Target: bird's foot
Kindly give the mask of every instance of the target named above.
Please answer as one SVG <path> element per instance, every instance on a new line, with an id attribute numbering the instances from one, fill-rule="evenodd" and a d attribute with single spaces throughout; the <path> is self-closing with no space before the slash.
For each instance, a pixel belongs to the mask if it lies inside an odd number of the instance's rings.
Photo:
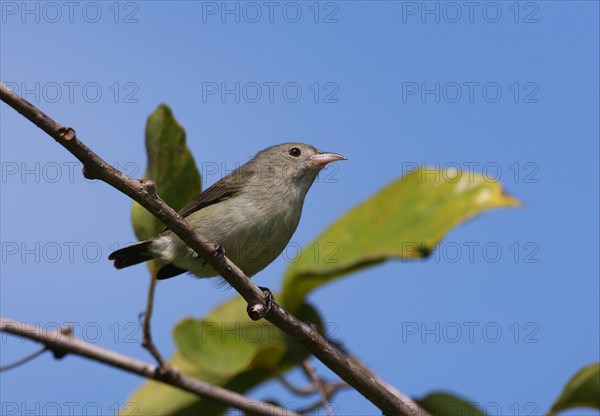
<path id="1" fill-rule="evenodd" d="M 247 308 L 247 312 L 250 318 L 255 321 L 262 318 L 269 312 L 273 305 L 274 301 L 273 295 L 269 289 L 264 287 L 259 287 L 263 293 L 263 299 L 258 302 L 249 304 Z"/>
<path id="2" fill-rule="evenodd" d="M 225 255 L 225 251 L 223 247 L 219 244 L 216 244 L 214 251 L 212 252 L 212 256 L 215 257 L 222 257 Z M 204 267 L 207 263 L 207 261 L 203 258 L 202 257 L 201 267 Z M 194 252 L 194 258 L 196 258 L 200 257 L 198 253 Z"/>
<path id="3" fill-rule="evenodd" d="M 213 257 L 223 257 L 225 254 L 225 250 L 222 245 L 221 245 L 217 243 L 212 254 Z"/>

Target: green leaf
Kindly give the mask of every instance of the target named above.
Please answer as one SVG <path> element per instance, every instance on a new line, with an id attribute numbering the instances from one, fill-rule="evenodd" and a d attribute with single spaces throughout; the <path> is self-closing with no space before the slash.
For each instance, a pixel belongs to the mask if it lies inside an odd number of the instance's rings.
<path id="1" fill-rule="evenodd" d="M 453 227 L 483 211 L 493 208 L 520 206 L 520 202 L 505 193 L 500 183 L 488 179 L 478 174 L 447 170 L 443 172 L 430 168 L 423 168 L 409 173 L 388 185 L 372 197 L 350 210 L 307 246 L 300 256 L 288 269 L 284 278 L 281 304 L 293 313 L 310 291 L 341 276 L 392 258 L 407 259 L 426 257 Z"/>
<path id="2" fill-rule="evenodd" d="M 583 407 L 588 407 L 600 409 L 600 363 L 596 363 L 591 365 L 584 367 L 573 376 L 566 385 L 558 398 L 553 405 L 549 413 L 549 416 L 567 409 Z"/>
<path id="3" fill-rule="evenodd" d="M 460 397 L 443 392 L 436 392 L 426 396 L 425 398 L 417 401 L 419 405 L 429 412 L 433 416 L 484 416 L 484 413 L 473 404 Z"/>
<path id="4" fill-rule="evenodd" d="M 170 108 L 163 104 L 147 119 L 145 138 L 147 154 L 147 168 L 143 177 L 155 182 L 158 195 L 175 210 L 179 210 L 199 193 L 201 189 L 201 179 L 192 155 L 186 144 L 185 132 L 181 125 L 176 121 Z M 163 224 L 138 203 L 134 202 L 132 208 L 132 221 L 136 235 L 141 241 L 154 237 L 164 228 Z"/>
<path id="5" fill-rule="evenodd" d="M 179 322 L 174 330 L 174 339 L 178 350 L 187 358 L 193 361 L 206 372 L 223 377 L 231 376 L 250 369 L 261 368 L 271 371 L 280 367 L 280 363 L 296 344 L 281 331 L 266 320 L 252 321 L 246 313 L 246 304 L 242 297 L 237 297 L 220 306 L 214 310 L 202 320 L 187 318 Z M 299 316 L 304 319 L 320 325 L 320 319 L 315 311 L 309 305 L 304 305 Z"/>
<path id="6" fill-rule="evenodd" d="M 259 366 L 266 368 L 274 368 L 281 359 L 286 350 L 284 335 L 266 320 L 253 321 L 247 316 L 244 300 L 239 296 L 232 301 L 222 305 L 205 318 L 200 320 L 189 318 L 180 321 L 174 329 L 174 339 L 179 351 L 185 356 L 199 365 L 204 371 L 214 374 L 224 376 L 234 375 L 249 368 Z"/>
<path id="7" fill-rule="evenodd" d="M 275 372 L 284 373 L 308 356 L 307 350 L 266 321 L 251 321 L 245 311 L 247 303 L 239 296 L 214 309 L 204 319 L 198 320 L 187 318 L 179 322 L 174 329 L 174 339 L 178 349 L 171 363 L 183 373 L 237 392 L 243 393 L 274 377 Z M 213 400 L 201 399 L 196 396 L 150 380 L 133 394 L 128 403 L 135 403 L 139 414 L 165 414 L 181 416 L 188 415 L 217 416 L 225 413 L 227 406 Z M 303 304 L 298 314 L 299 318 L 317 325 L 317 329 L 322 332 L 323 328 L 320 317 L 310 305 Z"/>

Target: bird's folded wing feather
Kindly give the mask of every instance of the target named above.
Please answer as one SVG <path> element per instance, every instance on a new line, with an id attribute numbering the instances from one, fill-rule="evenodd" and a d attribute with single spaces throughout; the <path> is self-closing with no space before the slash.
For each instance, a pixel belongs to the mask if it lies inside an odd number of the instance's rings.
<path id="1" fill-rule="evenodd" d="M 232 197 L 239 193 L 242 188 L 242 184 L 246 182 L 249 177 L 256 174 L 253 170 L 242 167 L 236 170 L 229 175 L 221 179 L 202 192 L 181 209 L 179 213 L 182 217 L 186 217 L 193 213 L 198 211 L 205 207 L 222 201 Z M 243 175 L 243 181 L 240 176 Z M 164 231 L 169 228 L 165 227 Z"/>

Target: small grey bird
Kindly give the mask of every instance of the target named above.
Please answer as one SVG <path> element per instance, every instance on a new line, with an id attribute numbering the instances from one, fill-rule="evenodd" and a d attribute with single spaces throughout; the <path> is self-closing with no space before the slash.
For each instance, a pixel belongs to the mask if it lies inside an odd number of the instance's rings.
<path id="1" fill-rule="evenodd" d="M 209 240 L 219 244 L 226 254 L 247 276 L 251 277 L 269 265 L 285 248 L 296 229 L 300 219 L 305 196 L 319 172 L 328 163 L 346 159 L 338 154 L 319 151 L 311 145 L 300 143 L 285 143 L 262 150 L 252 159 L 199 194 L 179 212 L 190 224 Z M 137 243 L 115 251 L 108 256 L 118 270 L 153 259 L 159 259 L 166 263 L 157 274 L 157 279 L 166 279 L 189 271 L 200 278 L 218 276 L 217 272 L 170 230 L 166 229 L 155 238 Z"/>

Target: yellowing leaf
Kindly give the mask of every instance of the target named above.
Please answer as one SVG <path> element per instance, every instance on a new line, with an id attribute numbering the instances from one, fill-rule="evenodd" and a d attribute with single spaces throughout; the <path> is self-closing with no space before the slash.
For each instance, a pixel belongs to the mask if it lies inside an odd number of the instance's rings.
<path id="1" fill-rule="evenodd" d="M 302 251 L 302 256 L 288 268 L 284 280 L 281 301 L 282 305 L 293 312 L 310 291 L 338 277 L 391 258 L 406 259 L 423 257 L 429 254 L 451 228 L 487 209 L 520 206 L 520 202 L 504 192 L 501 184 L 474 173 L 438 171 L 430 168 L 423 168 L 409 173 L 388 185 L 372 197 L 349 211 L 327 229 Z"/>

